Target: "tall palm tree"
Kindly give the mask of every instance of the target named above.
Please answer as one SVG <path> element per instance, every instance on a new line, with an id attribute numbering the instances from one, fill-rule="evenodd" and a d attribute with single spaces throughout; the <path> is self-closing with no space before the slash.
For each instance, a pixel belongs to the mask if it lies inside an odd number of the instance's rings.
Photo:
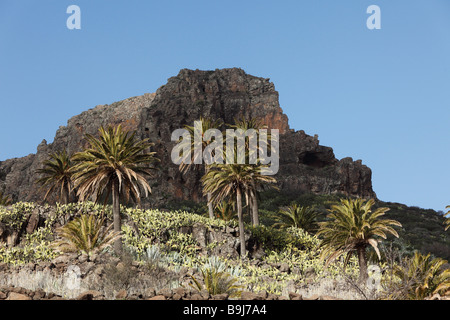
<path id="1" fill-rule="evenodd" d="M 317 230 L 318 224 L 317 220 L 319 213 L 314 207 L 301 206 L 296 203 L 293 203 L 288 207 L 279 211 L 278 215 L 275 216 L 275 220 L 277 221 L 273 226 L 284 228 L 293 227 L 300 228 L 308 232 L 313 232 Z"/>
<path id="2" fill-rule="evenodd" d="M 182 173 L 186 173 L 189 169 L 195 166 L 197 169 L 200 165 L 196 164 L 203 161 L 203 153 L 206 148 L 213 141 L 209 139 L 205 139 L 205 133 L 210 129 L 217 129 L 222 126 L 222 122 L 219 120 L 214 120 L 207 118 L 200 117 L 199 121 L 195 122 L 194 126 L 190 126 L 186 125 L 185 128 L 189 133 L 192 138 L 188 141 L 183 141 L 182 144 L 186 143 L 191 151 L 189 155 L 184 155 L 185 157 L 181 163 L 179 168 Z M 213 219 L 215 218 L 213 206 L 211 202 L 211 194 L 207 192 L 208 213 L 210 218 Z M 208 171 L 209 165 L 203 164 L 205 175 Z M 195 136 L 201 139 L 200 141 L 196 141 Z M 202 152 L 196 152 L 197 150 Z M 202 159 L 199 159 L 200 156 Z"/>
<path id="3" fill-rule="evenodd" d="M 243 131 L 254 130 L 256 141 L 252 144 L 250 136 L 246 136 L 244 145 L 245 159 L 247 164 L 257 167 L 260 159 L 258 159 L 258 152 L 262 150 L 263 146 L 259 144 L 259 133 L 261 129 L 267 129 L 267 127 L 260 118 L 246 118 L 242 115 L 241 117 L 235 119 L 235 125 L 229 125 L 231 128 L 243 130 Z M 248 190 L 246 197 L 247 204 L 250 210 L 252 223 L 255 227 L 259 225 L 258 193 L 258 189 L 265 186 L 260 181 L 254 180 L 249 183 Z M 267 133 L 267 140 L 272 142 L 272 136 L 268 130 Z M 256 164 L 250 164 L 252 158 L 256 160 Z M 276 183 L 275 178 L 270 183 Z M 270 147 L 270 143 L 269 143 L 264 147 Z"/>
<path id="4" fill-rule="evenodd" d="M 240 247 L 241 258 L 244 258 L 246 254 L 244 228 L 242 206 L 242 200 L 250 185 L 253 180 L 269 183 L 269 182 L 273 182 L 274 178 L 270 176 L 261 175 L 261 168 L 249 165 L 237 164 L 215 164 L 210 166 L 208 172 L 203 176 L 202 180 L 204 191 L 211 193 L 211 203 L 218 203 L 225 200 L 236 198 L 236 202 L 239 225 Z"/>
<path id="5" fill-rule="evenodd" d="M 351 254 L 357 253 L 360 271 L 359 282 L 364 282 L 368 279 L 366 250 L 369 246 L 372 247 L 380 259 L 380 253 L 378 247 L 378 242 L 380 237 L 386 239 L 388 233 L 398 237 L 398 234 L 392 226 L 402 226 L 398 221 L 387 219 L 379 219 L 390 209 L 386 208 L 378 208 L 372 212 L 372 207 L 376 202 L 372 199 L 366 201 L 362 199 L 342 199 L 340 204 L 332 206 L 329 210 L 328 221 L 319 223 L 320 228 L 317 234 L 323 237 L 322 245 L 323 249 L 322 255 L 327 258 L 328 263 L 346 253 L 345 265 L 349 261 Z"/>
<path id="6" fill-rule="evenodd" d="M 447 231 L 450 227 L 450 210 L 443 216 L 448 218 L 444 221 L 445 227 L 445 231 Z M 446 207 L 446 209 L 450 209 L 450 206 L 450 205 Z"/>
<path id="7" fill-rule="evenodd" d="M 5 195 L 1 190 L 0 192 L 0 206 L 8 206 L 12 204 L 12 198 L 7 195 Z"/>
<path id="8" fill-rule="evenodd" d="M 74 178 L 78 190 L 77 194 L 82 202 L 89 197 L 94 196 L 97 203 L 102 198 L 105 204 L 111 195 L 112 198 L 114 227 L 115 232 L 121 232 L 120 202 L 122 197 L 128 202 L 130 198 L 139 204 L 142 196 L 147 197 L 151 190 L 145 176 L 151 176 L 152 164 L 160 160 L 155 157 L 155 152 L 146 152 L 153 144 L 148 142 L 148 139 L 138 141 L 135 136 L 136 132 L 126 132 L 120 125 L 115 128 L 110 126 L 106 129 L 102 127 L 99 130 L 99 139 L 87 133 L 86 138 L 90 144 L 90 147 L 74 155 L 72 159 L 76 164 Z M 114 244 L 114 249 L 118 254 L 123 250 L 121 240 L 117 239 Z"/>
<path id="9" fill-rule="evenodd" d="M 37 170 L 36 173 L 43 175 L 36 181 L 44 187 L 48 187 L 47 191 L 44 198 L 44 202 L 48 198 L 49 194 L 54 191 L 58 191 L 59 200 L 64 204 L 68 204 L 70 200 L 70 195 L 73 189 L 72 177 L 73 173 L 73 169 L 70 155 L 67 154 L 66 149 L 61 151 L 55 152 L 49 155 L 49 159 L 43 162 L 43 168 Z"/>

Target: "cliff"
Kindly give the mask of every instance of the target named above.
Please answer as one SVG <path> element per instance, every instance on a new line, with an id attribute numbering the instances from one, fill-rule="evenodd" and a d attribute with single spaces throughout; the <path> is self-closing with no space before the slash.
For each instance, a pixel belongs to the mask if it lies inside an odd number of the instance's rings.
<path id="1" fill-rule="evenodd" d="M 278 94 L 273 83 L 266 79 L 249 75 L 239 68 L 210 71 L 182 69 L 177 76 L 169 79 L 166 85 L 159 88 L 156 93 L 131 98 L 108 105 L 97 106 L 70 119 L 67 125 L 59 128 L 52 143 L 48 144 L 45 140 L 37 147 L 37 152 L 22 158 L 12 159 L 0 162 L 0 189 L 11 195 L 15 201 L 40 201 L 43 194 L 35 183 L 37 176 L 35 172 L 51 152 L 65 148 L 71 153 L 76 152 L 86 145 L 84 133 L 96 134 L 100 126 L 121 123 L 127 129 L 136 130 L 139 137 L 148 138 L 155 144 L 154 150 L 162 161 L 160 170 L 150 182 L 154 194 L 145 201 L 146 206 L 160 205 L 169 200 L 186 199 L 197 201 L 203 200 L 199 181 L 202 171 L 181 175 L 176 165 L 172 163 L 170 156 L 175 143 L 170 141 L 172 132 L 186 124 L 192 125 L 200 116 L 221 119 L 226 123 L 233 123 L 235 118 L 241 115 L 262 118 L 269 128 L 280 129 L 280 169 L 276 177 L 280 188 L 286 192 L 339 193 L 364 197 L 375 197 L 371 180 L 371 170 L 359 161 L 354 161 L 350 158 L 336 159 L 332 148 L 319 145 L 318 139 L 303 132 L 290 129 L 287 117 L 280 108 Z"/>

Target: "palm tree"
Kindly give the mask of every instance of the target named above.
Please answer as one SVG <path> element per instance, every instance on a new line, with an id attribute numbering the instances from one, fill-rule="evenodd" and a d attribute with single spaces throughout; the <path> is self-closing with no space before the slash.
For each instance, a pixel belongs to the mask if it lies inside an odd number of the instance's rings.
<path id="1" fill-rule="evenodd" d="M 202 274 L 204 285 L 197 280 L 193 275 L 190 276 L 193 282 L 189 283 L 190 286 L 198 291 L 206 290 L 209 294 L 213 295 L 226 293 L 233 298 L 240 297 L 241 295 L 243 286 L 237 284 L 238 279 L 232 276 L 228 273 L 224 271 L 217 270 L 216 268 L 204 268 L 200 269 L 201 274 Z"/>
<path id="2" fill-rule="evenodd" d="M 435 294 L 445 294 L 450 288 L 450 270 L 444 266 L 449 262 L 440 258 L 432 258 L 430 253 L 426 256 L 416 251 L 412 258 L 406 258 L 404 261 L 404 266 L 395 265 L 394 270 L 394 275 L 398 277 L 402 284 L 396 285 L 395 295 L 405 295 L 397 298 L 420 300 Z"/>
<path id="3" fill-rule="evenodd" d="M 182 173 L 186 173 L 188 170 L 194 166 L 198 167 L 197 163 L 201 162 L 203 161 L 203 152 L 212 141 L 209 139 L 205 139 L 205 133 L 210 129 L 218 129 L 223 123 L 219 120 L 214 120 L 207 118 L 200 117 L 200 120 L 193 125 L 195 126 L 185 126 L 185 128 L 189 133 L 192 138 L 188 141 L 182 141 L 182 144 L 186 143 L 191 152 L 187 155 L 184 155 L 184 158 L 179 167 L 179 168 Z M 211 203 L 211 194 L 207 192 L 208 211 L 210 219 L 214 219 L 214 212 L 213 207 Z M 205 175 L 208 171 L 208 165 L 204 164 Z M 195 140 L 195 136 L 201 139 L 201 142 Z M 199 157 L 202 157 L 200 160 Z M 195 152 L 200 151 L 202 152 Z"/>
<path id="4" fill-rule="evenodd" d="M 379 219 L 390 209 L 386 208 L 379 208 L 373 211 L 372 208 L 375 202 L 373 199 L 366 201 L 362 199 L 342 199 L 340 204 L 332 206 L 329 210 L 328 221 L 319 223 L 320 228 L 317 234 L 323 237 L 322 245 L 323 249 L 322 256 L 327 258 L 327 264 L 342 255 L 346 253 L 345 265 L 347 264 L 352 254 L 357 253 L 360 271 L 359 282 L 364 282 L 368 279 L 366 250 L 369 246 L 372 247 L 380 259 L 380 253 L 378 247 L 378 237 L 386 239 L 388 233 L 398 237 L 398 233 L 391 226 L 402 226 L 398 221 L 387 219 Z"/>
<path id="5" fill-rule="evenodd" d="M 5 195 L 1 190 L 0 192 L 0 206 L 8 206 L 12 204 L 12 198 L 7 195 Z"/>
<path id="6" fill-rule="evenodd" d="M 51 192 L 58 191 L 59 199 L 63 204 L 68 204 L 70 199 L 70 195 L 73 189 L 72 179 L 73 171 L 72 165 L 70 157 L 65 150 L 56 152 L 49 155 L 49 159 L 43 162 L 43 168 L 37 170 L 36 173 L 43 175 L 36 181 L 44 187 L 48 187 L 48 188 L 43 200 L 46 200 Z"/>
<path id="7" fill-rule="evenodd" d="M 246 118 L 242 116 L 239 118 L 235 118 L 235 125 L 228 125 L 232 128 L 242 130 L 246 132 L 250 130 L 254 130 L 254 134 L 253 138 L 256 138 L 252 145 L 251 137 L 246 136 L 244 145 L 245 159 L 247 164 L 257 167 L 260 160 L 258 157 L 258 152 L 264 147 L 259 144 L 259 130 L 263 129 L 267 129 L 260 118 Z M 259 225 L 258 193 L 258 189 L 265 186 L 258 180 L 254 180 L 249 183 L 246 198 L 246 202 L 250 209 L 252 223 L 255 227 Z M 267 140 L 272 142 L 272 135 L 267 130 Z M 276 179 L 271 179 L 270 183 L 276 183 Z M 255 163 L 250 163 L 252 158 L 257 161 Z M 270 146 L 269 142 L 265 147 Z"/>
<path id="8" fill-rule="evenodd" d="M 96 202 L 103 198 L 105 203 L 112 195 L 112 201 L 115 232 L 121 232 L 120 199 L 123 198 L 128 202 L 131 197 L 134 202 L 139 204 L 142 196 L 147 197 L 152 190 L 144 176 L 151 176 L 152 167 L 147 166 L 159 161 L 155 156 L 155 152 L 144 152 L 154 144 L 148 142 L 148 139 L 138 141 L 135 137 L 136 132 L 131 133 L 124 131 L 120 125 L 115 128 L 110 126 L 106 129 L 102 127 L 99 130 L 99 139 L 87 133 L 86 138 L 90 144 L 89 148 L 74 155 L 72 159 L 76 162 L 74 180 L 78 189 L 77 193 L 81 201 L 93 195 Z M 114 245 L 115 251 L 119 254 L 122 250 L 121 240 L 117 239 Z"/>
<path id="9" fill-rule="evenodd" d="M 99 219 L 92 215 L 85 214 L 75 219 L 68 223 L 63 227 L 57 230 L 57 235 L 63 239 L 55 242 L 53 246 L 61 252 L 81 252 L 88 255 L 89 258 L 91 254 L 103 249 L 111 244 L 120 237 L 120 232 L 111 232 L 112 223 L 106 230 L 103 226 L 105 219 L 103 218 Z"/>
<path id="10" fill-rule="evenodd" d="M 448 218 L 444 221 L 445 227 L 445 231 L 447 231 L 450 227 L 450 210 L 443 216 Z M 450 205 L 446 207 L 446 209 L 450 209 L 450 206 Z"/>
<path id="11" fill-rule="evenodd" d="M 300 228 L 306 231 L 311 233 L 316 231 L 318 226 L 317 220 L 319 213 L 314 207 L 301 206 L 295 203 L 293 203 L 287 208 L 279 211 L 279 215 L 275 216 L 275 220 L 278 221 L 273 226 L 283 228 L 293 227 Z"/>
<path id="12" fill-rule="evenodd" d="M 261 168 L 249 165 L 237 164 L 215 164 L 210 166 L 209 170 L 202 178 L 203 187 L 205 192 L 211 193 L 211 203 L 218 203 L 225 200 L 236 199 L 236 203 L 239 223 L 240 247 L 241 258 L 244 258 L 246 254 L 242 204 L 243 195 L 247 192 L 252 181 L 259 181 L 268 183 L 273 182 L 274 178 L 269 176 L 261 175 Z"/>

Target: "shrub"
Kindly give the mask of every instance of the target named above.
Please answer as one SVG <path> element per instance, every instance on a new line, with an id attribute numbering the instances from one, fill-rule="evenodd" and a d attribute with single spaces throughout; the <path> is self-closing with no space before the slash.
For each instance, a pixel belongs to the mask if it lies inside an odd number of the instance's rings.
<path id="1" fill-rule="evenodd" d="M 227 265 L 221 262 L 216 258 L 214 257 L 209 259 L 207 263 L 200 270 L 203 278 L 204 286 L 193 276 L 191 274 L 192 283 L 191 281 L 190 286 L 199 291 L 206 289 L 210 295 L 222 294 L 226 293 L 231 297 L 240 297 L 241 293 L 242 286 L 237 285 L 238 279 L 232 276 L 225 271 Z"/>
<path id="2" fill-rule="evenodd" d="M 406 257 L 401 262 L 391 267 L 391 277 L 390 281 L 386 286 L 385 297 L 390 299 L 413 300 L 422 300 L 436 293 L 443 295 L 447 293 L 450 288 L 450 269 L 446 268 L 447 261 L 440 258 L 432 258 L 430 254 L 424 255 L 416 251 L 412 258 Z"/>
<path id="3" fill-rule="evenodd" d="M 103 227 L 104 219 L 99 219 L 93 215 L 83 215 L 80 217 L 75 219 L 59 229 L 57 233 L 62 239 L 56 242 L 54 247 L 63 252 L 79 252 L 87 254 L 88 256 L 97 251 L 104 249 L 121 236 L 118 232 L 111 232 L 112 225 L 105 229 Z"/>

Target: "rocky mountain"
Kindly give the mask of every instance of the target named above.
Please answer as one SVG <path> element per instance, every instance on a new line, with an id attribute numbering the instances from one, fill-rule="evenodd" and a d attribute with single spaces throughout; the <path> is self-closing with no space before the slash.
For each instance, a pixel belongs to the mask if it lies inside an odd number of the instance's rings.
<path id="1" fill-rule="evenodd" d="M 296 193 L 308 192 L 319 193 L 338 193 L 366 197 L 376 197 L 371 184 L 371 170 L 360 161 L 354 161 L 350 158 L 336 159 L 332 148 L 320 145 L 317 137 L 308 136 L 304 131 L 296 131 L 289 128 L 288 119 L 280 107 L 278 93 L 270 80 L 249 75 L 240 69 L 232 68 L 212 71 L 182 70 L 154 93 L 131 98 L 108 105 L 100 105 L 68 120 L 67 125 L 59 128 L 52 143 L 48 144 L 45 140 L 37 147 L 37 152 L 22 158 L 9 159 L 0 163 L 0 189 L 11 195 L 15 201 L 41 201 L 43 193 L 34 182 L 38 177 L 35 172 L 50 153 L 65 148 L 71 153 L 76 152 L 86 145 L 84 133 L 97 134 L 99 126 L 120 123 L 127 129 L 136 130 L 139 137 L 148 138 L 155 143 L 154 149 L 161 160 L 160 169 L 150 182 L 154 194 L 146 200 L 145 206 L 157 206 L 169 201 L 178 199 L 203 201 L 200 180 L 202 171 L 192 171 L 185 175 L 180 174 L 177 166 L 171 162 L 171 151 L 175 144 L 170 138 L 173 131 L 187 124 L 191 125 L 202 116 L 218 119 L 222 119 L 224 123 L 233 123 L 235 118 L 241 115 L 262 118 L 269 128 L 280 129 L 280 169 L 276 176 L 280 188 L 285 192 Z"/>

